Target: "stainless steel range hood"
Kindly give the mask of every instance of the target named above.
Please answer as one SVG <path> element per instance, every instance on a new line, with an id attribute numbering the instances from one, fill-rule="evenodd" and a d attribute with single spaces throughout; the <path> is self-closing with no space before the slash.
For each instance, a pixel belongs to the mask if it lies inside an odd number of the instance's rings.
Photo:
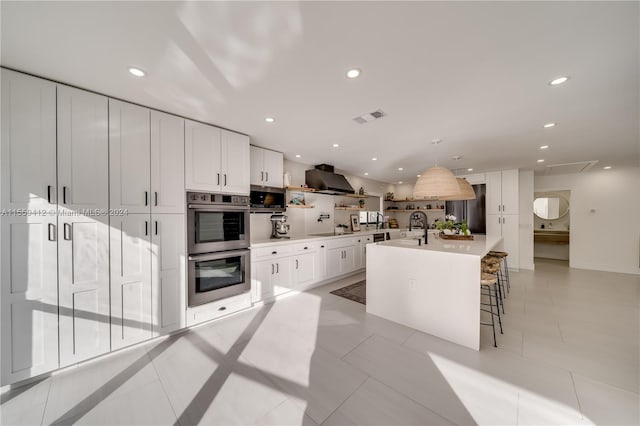
<path id="1" fill-rule="evenodd" d="M 344 176 L 333 172 L 333 166 L 322 164 L 313 169 L 305 171 L 306 178 L 305 181 L 308 187 L 316 189 L 318 192 L 333 195 L 339 195 L 349 193 L 353 194 L 355 191 Z"/>

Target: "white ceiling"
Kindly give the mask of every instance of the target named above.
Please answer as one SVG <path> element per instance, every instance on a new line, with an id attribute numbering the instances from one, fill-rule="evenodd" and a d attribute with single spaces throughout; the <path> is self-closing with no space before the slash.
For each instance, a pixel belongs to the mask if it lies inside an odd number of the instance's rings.
<path id="1" fill-rule="evenodd" d="M 2 65 L 243 132 L 252 136 L 252 143 L 285 152 L 285 157 L 306 163 L 331 163 L 340 169 L 388 182 L 409 181 L 436 161 L 448 167 L 480 171 L 517 167 L 535 170 L 537 159 L 546 159 L 544 165 L 600 160 L 596 167 L 638 165 L 640 161 L 639 112 L 639 3 L 553 2 L 256 2 L 142 2 L 70 3 L 2 2 Z M 367 125 L 356 124 L 351 118 L 381 108 L 388 116 Z M 149 73 L 141 80 L 127 73 L 128 66 L 139 66 Z M 560 75 L 572 76 L 568 83 L 554 88 L 547 82 Z M 348 80 L 344 73 L 352 66 L 363 70 L 360 79 Z M 556 128 L 542 129 L 546 122 L 558 122 Z M 264 117 L 273 116 L 277 122 L 267 125 Z M 429 142 L 436 138 L 444 141 L 436 147 Z M 539 145 L 551 145 L 547 151 L 539 151 Z M 457 163 L 450 157 L 462 155 Z"/>

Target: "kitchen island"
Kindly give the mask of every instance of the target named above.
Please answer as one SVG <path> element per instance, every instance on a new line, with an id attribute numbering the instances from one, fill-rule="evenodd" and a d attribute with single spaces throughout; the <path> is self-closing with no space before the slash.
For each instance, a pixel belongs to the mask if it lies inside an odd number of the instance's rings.
<path id="1" fill-rule="evenodd" d="M 474 240 L 447 240 L 439 238 L 430 238 L 428 244 L 419 244 L 418 239 L 407 239 L 393 240 L 369 245 L 366 253 L 367 312 L 478 351 L 480 344 L 480 291 L 481 259 L 491 250 L 502 248 L 502 239 L 476 235 Z"/>

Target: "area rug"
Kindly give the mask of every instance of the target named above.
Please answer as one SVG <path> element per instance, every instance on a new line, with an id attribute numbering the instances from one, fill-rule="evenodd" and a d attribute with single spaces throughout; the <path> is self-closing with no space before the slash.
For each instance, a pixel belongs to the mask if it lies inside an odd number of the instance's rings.
<path id="1" fill-rule="evenodd" d="M 362 304 L 366 304 L 366 281 L 361 281 L 341 288 L 330 292 L 330 293 Z"/>

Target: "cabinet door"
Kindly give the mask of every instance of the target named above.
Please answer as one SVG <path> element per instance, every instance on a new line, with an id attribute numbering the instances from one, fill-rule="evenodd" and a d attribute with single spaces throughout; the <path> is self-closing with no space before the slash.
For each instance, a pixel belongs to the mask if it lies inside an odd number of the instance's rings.
<path id="1" fill-rule="evenodd" d="M 111 209 L 127 209 L 129 213 L 149 213 L 150 198 L 150 111 L 145 108 L 119 101 L 109 99 L 109 132 L 110 204 Z"/>
<path id="2" fill-rule="evenodd" d="M 518 214 L 519 208 L 519 171 L 516 169 L 512 170 L 508 170 L 502 171 L 502 214 Z"/>
<path id="3" fill-rule="evenodd" d="M 342 270 L 342 262 L 344 254 L 343 253 L 343 248 L 335 248 L 331 249 L 327 249 L 326 254 L 326 277 L 329 278 L 337 276 L 341 274 Z"/>
<path id="4" fill-rule="evenodd" d="M 318 259 L 317 257 L 318 264 L 317 268 L 318 274 L 318 280 L 321 281 L 327 277 L 327 250 L 324 242 L 319 242 Z"/>
<path id="5" fill-rule="evenodd" d="M 285 257 L 285 258 L 274 259 L 275 268 L 275 272 L 273 282 L 273 287 L 274 295 L 281 294 L 291 290 L 294 286 L 293 284 L 292 267 L 292 257 Z"/>
<path id="6" fill-rule="evenodd" d="M 344 252 L 344 256 L 342 260 L 342 264 L 341 273 L 345 274 L 351 272 L 355 270 L 355 246 L 343 247 Z"/>
<path id="7" fill-rule="evenodd" d="M 486 214 L 486 234 L 487 238 L 498 238 L 502 237 L 502 218 L 500 215 L 492 214 Z"/>
<path id="8" fill-rule="evenodd" d="M 185 276 L 186 272 L 185 245 L 185 216 L 174 214 L 157 214 L 152 216 L 151 238 L 152 250 L 152 295 L 153 329 L 154 335 L 165 334 L 184 327 L 185 313 L 186 306 L 185 301 Z"/>
<path id="9" fill-rule="evenodd" d="M 364 267 L 364 256 L 363 252 L 365 245 L 364 238 L 359 238 L 355 241 L 354 246 L 353 254 L 354 258 L 353 261 L 354 265 L 354 269 L 360 269 Z"/>
<path id="10" fill-rule="evenodd" d="M 184 119 L 179 117 L 151 110 L 151 209 L 153 213 L 184 213 L 185 207 L 184 158 L 185 153 L 184 134 Z"/>
<path id="11" fill-rule="evenodd" d="M 504 215 L 502 218 L 502 234 L 504 245 L 504 250 L 509 254 L 508 261 L 509 267 L 513 269 L 519 269 L 519 215 Z"/>
<path id="12" fill-rule="evenodd" d="M 187 120 L 185 123 L 185 175 L 186 187 L 189 190 L 200 191 L 220 191 L 222 179 L 221 162 L 221 130 L 212 126 Z"/>
<path id="13" fill-rule="evenodd" d="M 295 256 L 294 261 L 294 286 L 303 286 L 311 283 L 315 281 L 317 277 L 317 253 L 307 253 L 307 254 Z"/>
<path id="14" fill-rule="evenodd" d="M 222 130 L 221 138 L 222 180 L 221 192 L 249 195 L 250 189 L 250 166 L 249 137 L 247 136 L 225 130 Z"/>
<path id="15" fill-rule="evenodd" d="M 151 250 L 150 241 L 150 215 L 134 214 L 126 216 L 111 216 L 111 330 L 112 348 L 117 349 L 151 338 L 152 334 Z"/>
<path id="16" fill-rule="evenodd" d="M 2 113 L 0 167 L 0 208 L 7 208 L 56 209 L 55 191 L 56 187 L 56 84 L 7 70 L 0 69 L 1 85 L 1 99 Z"/>
<path id="17" fill-rule="evenodd" d="M 501 172 L 490 172 L 485 174 L 486 180 L 486 197 L 485 199 L 486 215 L 501 214 L 502 208 L 502 198 L 501 194 L 502 188 L 502 181 Z"/>
<path id="18" fill-rule="evenodd" d="M 50 215 L 22 217 L 8 216 L 0 217 L 0 250 L 2 254 L 0 261 L 1 307 L 1 355 L 2 385 L 6 385 L 53 370 L 58 368 L 58 324 L 56 219 L 55 213 Z"/>
<path id="19" fill-rule="evenodd" d="M 269 150 L 264 150 L 264 160 L 265 182 L 266 186 L 282 188 L 283 186 L 283 153 Z"/>
<path id="20" fill-rule="evenodd" d="M 262 186 L 266 185 L 264 171 L 264 150 L 261 148 L 253 146 L 250 146 L 250 184 Z"/>
<path id="21" fill-rule="evenodd" d="M 58 239 L 59 261 L 59 312 L 60 344 L 60 366 L 66 366 L 109 352 L 110 348 L 109 231 L 108 215 L 94 217 L 86 216 L 63 216 L 59 217 Z"/>
<path id="22" fill-rule="evenodd" d="M 275 273 L 275 265 L 273 261 L 269 260 L 257 262 L 252 262 L 251 277 L 252 283 L 251 287 L 252 295 L 252 302 L 256 302 L 273 296 L 273 289 L 272 280 Z"/>

